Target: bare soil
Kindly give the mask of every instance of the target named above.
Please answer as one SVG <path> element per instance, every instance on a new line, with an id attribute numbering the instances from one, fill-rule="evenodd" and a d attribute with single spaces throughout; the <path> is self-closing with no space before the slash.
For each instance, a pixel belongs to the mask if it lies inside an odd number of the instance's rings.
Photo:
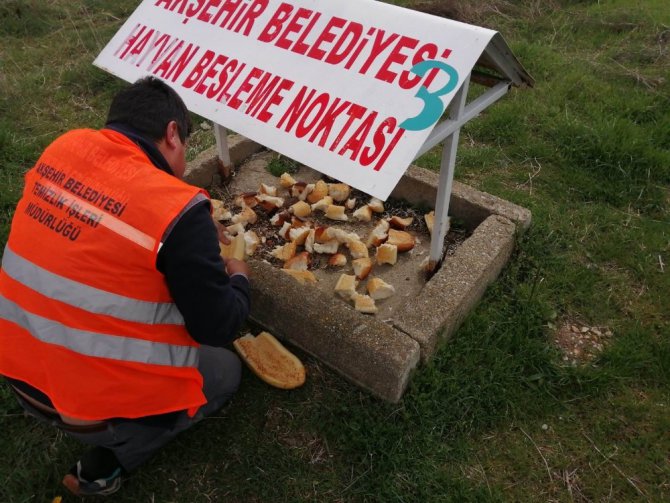
<path id="1" fill-rule="evenodd" d="M 562 360 L 565 365 L 579 366 L 589 364 L 602 352 L 604 348 L 610 341 L 613 335 L 612 331 L 606 327 L 589 326 L 582 323 L 571 321 L 563 321 L 561 325 L 555 329 L 552 335 L 552 342 L 561 352 Z"/>

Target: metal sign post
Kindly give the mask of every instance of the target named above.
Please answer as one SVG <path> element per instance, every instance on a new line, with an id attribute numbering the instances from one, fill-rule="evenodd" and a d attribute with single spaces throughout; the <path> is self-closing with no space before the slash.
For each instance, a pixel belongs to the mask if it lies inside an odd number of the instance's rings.
<path id="1" fill-rule="evenodd" d="M 430 257 L 428 267 L 429 272 L 433 271 L 442 258 L 444 240 L 449 229 L 449 222 L 448 211 L 452 187 L 455 163 L 460 131 L 460 126 L 444 139 L 437 196 L 435 207 L 435 216 L 431 240 Z M 450 105 L 449 119 L 459 124 L 464 110 L 469 86 L 470 76 L 468 76 Z"/>
<path id="2" fill-rule="evenodd" d="M 473 75 L 469 74 L 449 106 L 449 118 L 436 126 L 417 154 L 417 158 L 444 140 L 441 160 L 440 173 L 435 209 L 435 218 L 432 233 L 428 273 L 432 273 L 443 259 L 444 241 L 449 229 L 449 221 L 448 212 L 452 188 L 455 164 L 460 132 L 461 127 L 507 93 L 512 85 L 512 81 L 504 81 L 500 82 L 466 106 L 470 80 Z"/>
<path id="3" fill-rule="evenodd" d="M 233 166 L 231 161 L 227 138 L 227 129 L 219 124 L 214 123 L 214 133 L 217 149 L 221 174 L 225 179 L 229 177 L 232 171 Z"/>

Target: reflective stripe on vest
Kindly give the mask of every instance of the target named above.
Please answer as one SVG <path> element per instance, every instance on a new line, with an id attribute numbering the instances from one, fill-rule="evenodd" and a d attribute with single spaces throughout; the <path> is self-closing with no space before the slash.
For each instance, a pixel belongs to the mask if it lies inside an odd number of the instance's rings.
<path id="1" fill-rule="evenodd" d="M 199 355 L 198 347 L 174 345 L 121 336 L 102 334 L 71 328 L 59 323 L 40 316 L 29 313 L 13 302 L 0 295 L 0 318 L 10 321 L 22 327 L 35 337 L 44 343 L 57 345 L 83 355 L 140 363 L 178 367 L 197 367 Z"/>
<path id="2" fill-rule="evenodd" d="M 50 272 L 19 256 L 6 245 L 2 261 L 2 269 L 9 277 L 31 289 L 45 296 L 93 313 L 107 315 L 123 320 L 148 324 L 161 324 L 184 325 L 184 319 L 175 304 L 150 302 L 134 299 L 95 288 L 69 279 Z"/>
<path id="3" fill-rule="evenodd" d="M 197 193 L 173 220 L 169 225 L 163 234 L 159 246 L 159 250 L 167 239 L 177 223 L 185 213 L 191 209 L 197 204 L 204 201 L 209 201 L 210 199 L 202 193 Z"/>

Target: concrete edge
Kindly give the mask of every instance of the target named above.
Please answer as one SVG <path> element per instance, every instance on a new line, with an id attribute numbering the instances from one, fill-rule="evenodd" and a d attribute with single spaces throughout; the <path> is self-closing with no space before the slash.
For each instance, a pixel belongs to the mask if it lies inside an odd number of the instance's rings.
<path id="1" fill-rule="evenodd" d="M 499 215 L 491 215 L 478 226 L 473 233 L 456 251 L 453 255 L 444 260 L 440 269 L 425 286 L 420 295 L 407 304 L 394 320 L 394 326 L 417 341 L 421 348 L 421 361 L 425 362 L 431 359 L 435 352 L 439 342 L 448 339 L 458 328 L 466 316 L 481 299 L 486 289 L 498 276 L 510 258 L 515 244 L 516 230 L 514 223 L 508 219 Z"/>
<path id="2" fill-rule="evenodd" d="M 515 223 L 521 233 L 530 227 L 532 215 L 528 209 L 492 195 L 478 190 L 454 180 L 450 202 L 449 215 L 455 215 L 464 220 L 468 229 L 473 230 L 491 214 L 500 215 Z M 411 165 L 408 169 L 392 193 L 390 197 L 407 200 L 411 204 L 433 208 L 435 204 L 439 179 L 439 174 L 417 166 Z"/>
<path id="3" fill-rule="evenodd" d="M 205 188 L 207 187 L 220 185 L 222 181 L 220 172 L 221 166 L 218 155 L 217 147 L 213 146 L 203 151 L 193 160 L 187 163 L 187 167 L 184 176 L 184 181 L 192 185 Z M 252 155 L 264 149 L 265 147 L 239 134 L 233 134 L 228 136 L 228 147 L 232 165 L 235 166 L 239 165 L 246 159 Z"/>
<path id="4" fill-rule="evenodd" d="M 311 285 L 302 285 L 268 263 L 253 259 L 249 261 L 253 277 L 251 290 L 252 304 L 251 320 L 274 334 L 314 356 L 358 386 L 387 401 L 396 402 L 400 400 L 420 359 L 420 345 L 408 336 L 372 316 L 359 313 L 339 299 L 328 295 Z M 282 313 L 273 315 L 267 313 Z"/>

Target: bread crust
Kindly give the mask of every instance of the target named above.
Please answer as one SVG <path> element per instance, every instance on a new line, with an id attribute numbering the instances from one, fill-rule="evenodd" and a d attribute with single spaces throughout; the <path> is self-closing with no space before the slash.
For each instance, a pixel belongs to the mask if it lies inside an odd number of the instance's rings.
<path id="1" fill-rule="evenodd" d="M 292 389 L 302 386 L 306 379 L 306 371 L 301 361 L 287 349 L 273 336 L 267 332 L 261 332 L 257 337 L 248 334 L 234 341 L 233 345 L 242 359 L 256 376 L 268 384 L 281 389 Z"/>

